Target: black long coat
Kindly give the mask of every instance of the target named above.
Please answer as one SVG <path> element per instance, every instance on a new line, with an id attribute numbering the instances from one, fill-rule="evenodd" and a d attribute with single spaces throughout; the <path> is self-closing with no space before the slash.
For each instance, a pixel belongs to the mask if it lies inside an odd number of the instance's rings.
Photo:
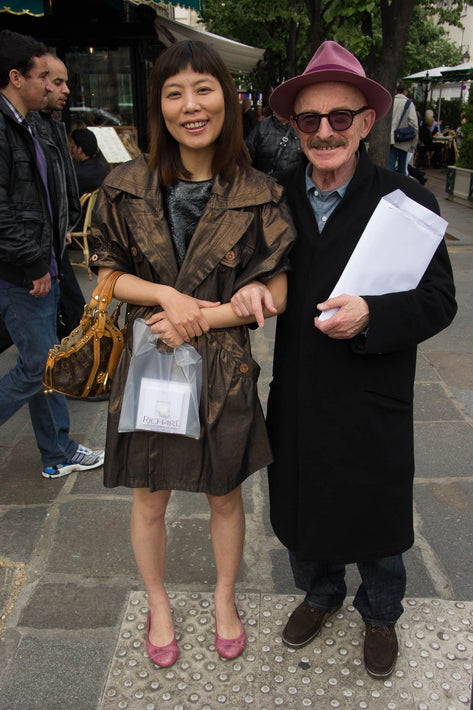
<path id="1" fill-rule="evenodd" d="M 348 562 L 374 559 L 401 553 L 413 544 L 412 498 L 414 467 L 413 442 L 413 390 L 417 344 L 445 328 L 452 320 L 456 311 L 452 273 L 445 243 L 441 243 L 417 289 L 405 292 L 365 298 L 371 311 L 368 332 L 351 340 L 332 339 L 315 329 L 316 305 L 329 297 L 380 198 L 398 188 L 413 199 L 438 213 L 438 205 L 433 195 L 411 179 L 371 164 L 362 145 L 357 169 L 340 204 L 332 214 L 320 236 L 305 190 L 304 165 L 282 175 L 298 238 L 291 254 L 292 269 L 289 273 L 288 305 L 284 314 L 278 317 L 273 373 L 268 406 L 268 423 L 274 458 L 269 473 L 272 525 L 281 542 L 303 559 Z"/>

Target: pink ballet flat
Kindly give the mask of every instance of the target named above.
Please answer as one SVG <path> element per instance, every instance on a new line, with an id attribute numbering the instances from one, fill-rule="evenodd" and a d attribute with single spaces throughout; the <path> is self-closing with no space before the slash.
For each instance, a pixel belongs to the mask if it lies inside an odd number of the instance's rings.
<path id="1" fill-rule="evenodd" d="M 225 659 L 235 659 L 242 653 L 246 645 L 246 640 L 245 631 L 240 616 L 235 605 L 235 609 L 241 624 L 241 632 L 237 638 L 231 639 L 227 639 L 220 637 L 216 629 L 216 634 L 215 647 L 220 656 Z"/>
<path id="2" fill-rule="evenodd" d="M 159 647 L 152 644 L 149 639 L 150 625 L 150 612 L 148 612 L 147 623 L 146 648 L 148 654 L 152 662 L 156 665 L 162 667 L 170 667 L 176 662 L 179 652 L 177 641 L 175 635 L 171 642 L 165 646 Z"/>

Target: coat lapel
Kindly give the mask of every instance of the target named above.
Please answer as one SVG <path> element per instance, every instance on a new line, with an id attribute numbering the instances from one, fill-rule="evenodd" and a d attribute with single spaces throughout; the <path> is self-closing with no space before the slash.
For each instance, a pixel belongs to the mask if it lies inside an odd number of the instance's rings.
<path id="1" fill-rule="evenodd" d="M 187 293 L 192 293 L 218 265 L 241 238 L 249 227 L 253 219 L 253 210 L 244 209 L 268 200 L 267 188 L 261 189 L 261 181 L 253 181 L 251 172 L 247 175 L 239 175 L 231 185 L 217 177 L 210 196 L 189 246 L 176 283 L 176 288 Z"/>
<path id="2" fill-rule="evenodd" d="M 107 181 L 110 187 L 116 187 L 118 195 L 124 192 L 139 199 L 125 201 L 124 207 L 128 209 L 127 222 L 132 232 L 133 239 L 136 244 L 136 248 L 140 250 L 150 264 L 162 283 L 173 286 L 178 276 L 178 268 L 168 224 L 164 214 L 162 194 L 158 184 L 157 173 L 148 169 L 143 155 L 134 161 L 135 165 L 132 169 L 124 170 L 117 168 L 111 173 Z"/>

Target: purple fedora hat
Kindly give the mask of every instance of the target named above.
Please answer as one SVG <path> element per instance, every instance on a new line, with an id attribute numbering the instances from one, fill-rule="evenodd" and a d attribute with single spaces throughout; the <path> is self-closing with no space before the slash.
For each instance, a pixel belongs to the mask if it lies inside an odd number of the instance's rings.
<path id="1" fill-rule="evenodd" d="M 391 94 L 379 83 L 366 77 L 365 71 L 359 61 L 346 49 L 334 41 L 325 41 L 320 46 L 301 75 L 292 78 L 284 82 L 273 91 L 269 100 L 270 107 L 278 114 L 288 119 L 294 114 L 294 105 L 296 97 L 300 90 L 306 86 L 317 83 L 326 82 L 343 82 L 354 86 L 361 90 L 365 96 L 368 104 L 376 113 L 376 119 L 383 117 L 390 109 L 392 102 Z"/>

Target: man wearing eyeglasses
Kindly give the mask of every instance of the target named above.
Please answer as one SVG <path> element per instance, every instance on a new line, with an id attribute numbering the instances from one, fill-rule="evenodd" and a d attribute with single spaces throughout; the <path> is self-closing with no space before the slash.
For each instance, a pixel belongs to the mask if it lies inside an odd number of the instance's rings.
<path id="1" fill-rule="evenodd" d="M 322 44 L 302 75 L 288 80 L 274 90 L 269 103 L 276 113 L 291 119 L 308 162 L 281 175 L 298 235 L 291 257 L 292 270 L 288 272 L 288 299 L 285 313 L 278 317 L 272 380 L 268 405 L 268 423 L 275 461 L 269 468 L 271 522 L 278 537 L 288 549 L 296 585 L 305 592 L 305 599 L 292 613 L 282 634 L 285 645 L 299 650 L 318 635 L 327 619 L 338 611 L 346 596 L 345 564 L 356 563 L 362 580 L 353 602 L 365 623 L 364 662 L 370 676 L 386 679 L 393 671 L 398 653 L 395 625 L 401 614 L 407 578 L 401 554 L 413 545 L 413 391 L 417 344 L 449 325 L 456 311 L 452 272 L 445 244 L 441 243 L 417 289 L 378 296 L 347 294 L 328 299 L 381 197 L 399 188 L 417 202 L 438 213 L 438 205 L 433 195 L 411 179 L 371 163 L 364 144 L 375 121 L 388 113 L 392 100 L 386 88 L 367 78 L 359 61 L 340 45 L 329 41 Z M 260 302 L 267 304 L 265 287 L 252 283 L 233 296 L 234 311 L 243 316 L 254 311 L 260 324 Z M 337 313 L 323 322 L 317 318 L 322 311 L 338 307 Z"/>

